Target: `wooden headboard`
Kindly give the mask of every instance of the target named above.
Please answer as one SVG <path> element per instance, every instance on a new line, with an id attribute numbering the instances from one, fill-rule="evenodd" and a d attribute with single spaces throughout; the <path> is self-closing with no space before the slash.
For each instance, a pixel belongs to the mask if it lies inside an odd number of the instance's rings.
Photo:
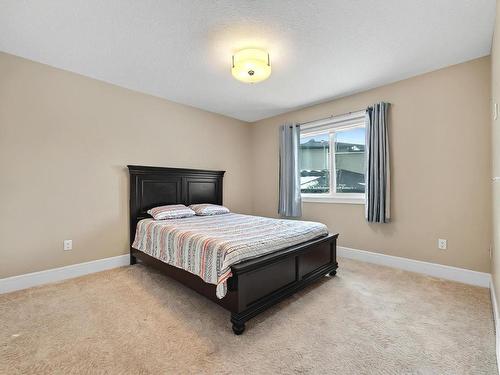
<path id="1" fill-rule="evenodd" d="M 201 203 L 210 203 L 222 205 L 223 187 L 223 178 L 225 171 L 217 171 L 175 168 L 142 166 L 128 165 L 130 177 L 130 240 L 132 244 L 134 238 L 137 222 L 143 218 L 150 217 L 147 213 L 148 209 L 158 206 L 172 204 L 182 204 L 187 205 Z"/>

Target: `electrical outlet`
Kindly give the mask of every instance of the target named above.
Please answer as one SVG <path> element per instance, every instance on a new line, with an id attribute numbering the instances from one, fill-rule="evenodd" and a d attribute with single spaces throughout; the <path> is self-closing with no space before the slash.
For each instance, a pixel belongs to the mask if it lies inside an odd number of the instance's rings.
<path id="1" fill-rule="evenodd" d="M 63 250 L 66 251 L 72 250 L 72 240 L 64 240 L 63 243 Z"/>
<path id="2" fill-rule="evenodd" d="M 442 250 L 446 250 L 447 248 L 447 240 L 445 239 L 438 239 L 438 248 Z"/>

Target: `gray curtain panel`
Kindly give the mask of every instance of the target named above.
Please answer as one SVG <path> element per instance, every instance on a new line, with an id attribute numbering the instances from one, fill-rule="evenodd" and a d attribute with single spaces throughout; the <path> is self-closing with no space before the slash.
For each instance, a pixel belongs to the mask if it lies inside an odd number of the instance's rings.
<path id="1" fill-rule="evenodd" d="M 285 124 L 280 127 L 279 134 L 279 199 L 278 213 L 283 217 L 300 217 L 302 206 L 300 186 L 299 148 L 300 138 L 300 129 L 299 125 L 291 124 Z"/>
<path id="2" fill-rule="evenodd" d="M 382 102 L 367 108 L 366 115 L 366 168 L 365 215 L 367 222 L 386 223 L 390 221 L 390 172 L 388 131 L 387 114 L 389 103 Z"/>

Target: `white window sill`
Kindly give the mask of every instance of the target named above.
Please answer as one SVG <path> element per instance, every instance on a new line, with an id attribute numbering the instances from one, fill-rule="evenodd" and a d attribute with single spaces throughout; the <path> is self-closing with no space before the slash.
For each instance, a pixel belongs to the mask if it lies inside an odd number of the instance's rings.
<path id="1" fill-rule="evenodd" d="M 329 203 L 352 204 L 365 204 L 365 198 L 349 197 L 312 197 L 308 196 L 306 197 L 302 196 L 302 202 L 307 203 Z"/>

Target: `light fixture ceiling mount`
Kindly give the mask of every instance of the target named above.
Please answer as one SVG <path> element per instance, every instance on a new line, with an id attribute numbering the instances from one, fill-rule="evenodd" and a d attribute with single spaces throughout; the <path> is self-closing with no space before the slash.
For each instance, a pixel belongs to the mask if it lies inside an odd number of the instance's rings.
<path id="1" fill-rule="evenodd" d="M 247 83 L 256 83 L 268 79 L 271 73 L 271 67 L 269 53 L 263 50 L 254 48 L 246 48 L 248 49 L 243 49 L 235 53 L 232 57 L 232 68 L 231 70 L 233 77 L 240 81 Z"/>

